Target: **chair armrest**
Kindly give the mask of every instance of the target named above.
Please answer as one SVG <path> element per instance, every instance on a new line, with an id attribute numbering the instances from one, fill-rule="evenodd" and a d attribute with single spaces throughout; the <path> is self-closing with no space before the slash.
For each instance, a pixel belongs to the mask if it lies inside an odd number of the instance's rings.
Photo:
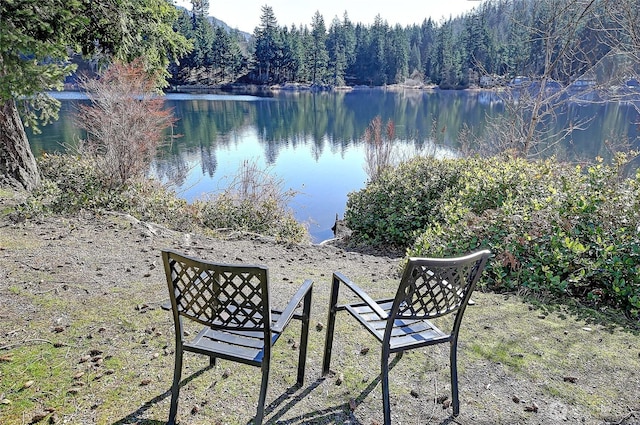
<path id="1" fill-rule="evenodd" d="M 334 272 L 334 277 L 347 286 L 353 292 L 379 316 L 381 320 L 386 320 L 388 317 L 387 313 L 381 308 L 375 300 L 374 300 L 365 292 L 358 286 L 348 278 L 339 272 Z"/>
<path id="2" fill-rule="evenodd" d="M 296 309 L 305 296 L 312 290 L 313 282 L 312 280 L 306 279 L 301 286 L 291 299 L 275 324 L 270 328 L 274 332 L 282 332 L 293 316 Z"/>

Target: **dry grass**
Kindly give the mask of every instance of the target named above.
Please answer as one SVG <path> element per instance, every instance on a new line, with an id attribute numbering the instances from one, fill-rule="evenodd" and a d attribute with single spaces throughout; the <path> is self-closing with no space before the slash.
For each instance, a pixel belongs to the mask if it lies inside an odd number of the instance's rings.
<path id="1" fill-rule="evenodd" d="M 47 218 L 40 222 L 11 223 L 5 214 L 1 219 L 0 255 L 4 258 L 0 286 L 0 324 L 0 400 L 0 424 L 51 423 L 88 424 L 163 424 L 168 414 L 173 364 L 173 328 L 170 315 L 159 308 L 166 291 L 159 251 L 167 246 L 196 256 L 223 261 L 267 264 L 271 270 L 274 304 L 282 305 L 305 277 L 315 280 L 306 380 L 303 387 L 295 390 L 297 323 L 293 323 L 276 347 L 268 397 L 267 422 L 283 424 L 375 424 L 383 421 L 375 340 L 345 314 L 338 315 L 332 366 L 335 375 L 324 380 L 320 375 L 325 332 L 315 325 L 325 322 L 331 271 L 342 270 L 375 296 L 392 295 L 399 260 L 347 252 L 337 248 L 276 244 L 261 238 L 222 240 L 146 227 L 120 216 L 72 218 Z M 640 336 L 627 328 L 583 319 L 565 309 L 550 311 L 535 308 L 515 296 L 478 293 L 464 320 L 459 351 L 461 415 L 454 423 L 471 424 L 639 423 L 640 419 Z M 247 424 L 254 415 L 260 376 L 258 369 L 222 361 L 213 369 L 204 358 L 187 354 L 179 408 L 181 424 Z M 446 346 L 408 353 L 391 368 L 392 410 L 394 424 L 448 424 L 451 411 L 433 400 L 449 394 Z M 363 347 L 371 348 L 367 355 L 360 354 Z M 3 211 L 10 200 L 3 198 Z"/>

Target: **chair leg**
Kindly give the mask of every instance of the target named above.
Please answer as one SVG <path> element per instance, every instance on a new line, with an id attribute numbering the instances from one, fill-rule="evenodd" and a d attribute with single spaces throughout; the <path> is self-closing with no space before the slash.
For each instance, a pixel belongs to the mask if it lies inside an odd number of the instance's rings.
<path id="1" fill-rule="evenodd" d="M 179 386 L 181 377 L 183 358 L 183 352 L 181 346 L 177 346 L 175 352 L 175 356 L 174 375 L 173 382 L 171 390 L 171 400 L 169 417 L 168 421 L 168 425 L 174 425 L 176 419 L 180 387 Z"/>
<path id="2" fill-rule="evenodd" d="M 384 424 L 387 425 L 391 425 L 391 411 L 390 406 L 389 383 L 389 353 L 388 349 L 383 348 L 381 358 L 381 373 L 382 395 L 383 402 Z"/>
<path id="3" fill-rule="evenodd" d="M 212 367 L 216 365 L 216 357 L 214 356 L 209 356 L 209 365 Z"/>
<path id="4" fill-rule="evenodd" d="M 453 415 L 454 417 L 459 415 L 460 408 L 459 403 L 458 383 L 457 368 L 457 344 L 452 340 L 450 347 L 450 365 L 451 387 L 452 395 Z"/>
<path id="5" fill-rule="evenodd" d="M 297 385 L 302 386 L 304 382 L 305 369 L 306 363 L 309 330 L 310 324 L 310 316 L 312 292 L 310 290 L 304 297 L 301 332 L 301 338 L 299 352 L 297 380 Z"/>
<path id="6" fill-rule="evenodd" d="M 334 276 L 331 290 L 327 326 L 323 359 L 322 376 L 329 374 L 332 350 L 333 336 L 334 333 L 337 301 L 339 285 L 339 280 Z"/>
<path id="7" fill-rule="evenodd" d="M 254 425 L 261 425 L 264 417 L 265 403 L 268 384 L 269 372 L 269 362 L 267 358 L 265 362 L 263 359 L 262 370 L 262 379 L 261 386 L 258 403 L 256 416 L 254 421 Z"/>

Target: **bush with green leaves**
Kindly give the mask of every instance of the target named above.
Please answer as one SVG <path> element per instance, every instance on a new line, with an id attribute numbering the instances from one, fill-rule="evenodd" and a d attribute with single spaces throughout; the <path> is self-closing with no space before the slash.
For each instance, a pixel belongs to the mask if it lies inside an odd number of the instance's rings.
<path id="1" fill-rule="evenodd" d="M 407 174 L 407 167 L 397 169 L 398 176 L 412 179 L 413 192 L 386 188 L 389 197 L 399 196 L 403 199 L 386 199 L 389 205 L 406 205 L 408 199 L 415 203 L 420 213 L 425 214 L 424 226 L 413 229 L 418 238 L 406 245 L 410 256 L 443 256 L 459 254 L 480 248 L 490 248 L 495 256 L 487 267 L 484 283 L 493 289 L 505 291 L 523 290 L 552 296 L 569 297 L 594 306 L 618 308 L 637 318 L 640 312 L 640 174 L 632 178 L 621 178 L 616 167 L 597 163 L 585 169 L 558 163 L 552 160 L 531 162 L 520 159 L 491 158 L 487 159 L 469 158 L 452 161 L 420 160 L 431 169 Z M 394 223 L 399 221 L 387 208 L 373 209 L 360 222 L 355 210 L 351 210 L 350 221 L 362 223 Z M 441 172 L 441 168 L 446 168 L 445 175 L 450 185 L 420 202 L 425 187 L 432 187 L 430 172 Z M 384 227 L 377 227 L 374 231 L 384 233 Z M 408 227 L 404 234 L 412 234 Z M 412 218 L 409 222 L 420 222 Z"/>
<path id="2" fill-rule="evenodd" d="M 282 190 L 282 182 L 265 170 L 261 170 L 253 163 L 245 163 L 228 187 L 219 194 L 190 204 L 156 181 L 143 178 L 130 179 L 123 185 L 115 186 L 104 180 L 92 157 L 55 154 L 45 154 L 37 161 L 44 181 L 20 207 L 20 212 L 27 217 L 50 213 L 62 214 L 75 213 L 83 210 L 95 212 L 112 211 L 127 213 L 140 220 L 157 223 L 176 230 L 185 231 L 207 228 L 214 231 L 225 230 L 252 232 L 275 237 L 279 240 L 289 242 L 300 242 L 308 240 L 308 231 L 304 225 L 296 221 L 291 211 L 286 206 L 295 192 Z"/>
<path id="3" fill-rule="evenodd" d="M 428 224 L 438 220 L 434 215 L 438 210 L 444 192 L 458 185 L 457 181 L 460 177 L 459 162 L 452 160 L 439 160 L 429 157 L 418 157 L 400 164 L 397 168 L 388 168 L 374 180 L 370 181 L 364 189 L 349 194 L 345 216 L 346 225 L 354 232 L 354 237 L 361 243 L 376 245 L 407 246 L 415 239 L 416 232 L 425 228 Z"/>
<path id="4" fill-rule="evenodd" d="M 96 166 L 94 160 L 88 157 L 58 154 L 46 154 L 37 160 L 43 180 L 42 185 L 32 192 L 30 196 L 20 208 L 21 213 L 27 217 L 45 213 L 72 214 L 84 210 L 93 212 L 114 211 L 130 214 L 138 219 L 162 224 L 180 230 L 192 230 L 197 223 L 196 216 L 185 200 L 178 198 L 174 192 L 169 191 L 156 181 L 145 179 L 133 179 L 124 185 L 115 187 L 102 179 L 102 174 Z"/>

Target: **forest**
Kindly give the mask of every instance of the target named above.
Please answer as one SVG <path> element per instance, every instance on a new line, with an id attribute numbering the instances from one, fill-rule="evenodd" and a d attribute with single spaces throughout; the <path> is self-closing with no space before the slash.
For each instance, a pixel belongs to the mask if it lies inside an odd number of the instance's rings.
<path id="1" fill-rule="evenodd" d="M 341 20 L 336 17 L 328 24 L 318 11 L 311 19 L 310 26 L 280 26 L 272 6 L 262 6 L 260 24 L 249 34 L 230 29 L 208 15 L 209 0 L 192 0 L 192 10 L 182 9 L 174 29 L 193 42 L 194 47 L 190 54 L 171 67 L 170 83 L 208 85 L 235 83 L 268 84 L 300 83 L 323 87 L 402 84 L 415 86 L 434 85 L 444 89 L 460 89 L 477 86 L 504 85 L 523 75 L 528 80 L 543 80 L 563 85 L 599 83 L 637 88 L 640 2 L 633 0 L 487 0 L 467 14 L 438 22 L 425 18 L 421 25 L 391 25 L 379 14 L 371 25 L 351 22 L 346 11 Z"/>

